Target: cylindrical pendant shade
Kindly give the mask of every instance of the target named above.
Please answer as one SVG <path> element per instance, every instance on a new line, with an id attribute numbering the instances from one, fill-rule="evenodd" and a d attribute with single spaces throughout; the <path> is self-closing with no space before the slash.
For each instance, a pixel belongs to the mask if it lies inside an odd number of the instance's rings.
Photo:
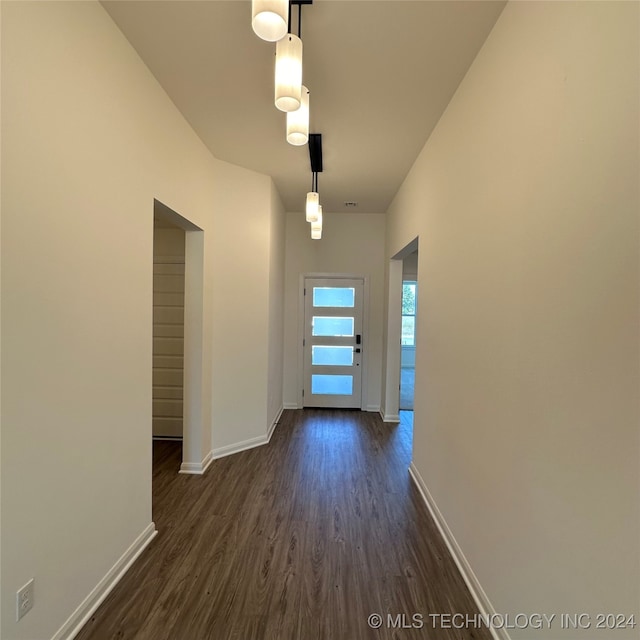
<path id="1" fill-rule="evenodd" d="M 286 35 L 288 30 L 288 20 L 289 0 L 252 0 L 252 27 L 255 33 L 262 39 L 266 41 L 273 42 L 278 41 Z"/>
<path id="2" fill-rule="evenodd" d="M 317 221 L 318 217 L 319 209 L 319 194 L 316 192 L 308 192 L 306 202 L 306 222 L 313 222 Z"/>
<path id="3" fill-rule="evenodd" d="M 302 81 L 302 53 L 303 49 L 302 42 L 298 36 L 290 33 L 277 42 L 276 47 L 275 86 L 275 106 L 282 111 L 289 112 L 297 110 L 301 103 Z"/>
<path id="4" fill-rule="evenodd" d="M 309 136 L 309 90 L 303 85 L 301 88 L 301 103 L 299 109 L 287 113 L 286 130 L 287 140 L 291 145 L 299 146 L 307 144 Z"/>
<path id="5" fill-rule="evenodd" d="M 316 221 L 311 222 L 311 235 L 312 239 L 321 239 L 323 222 L 322 221 L 322 207 L 323 206 L 319 205 L 318 210 L 318 216 Z"/>

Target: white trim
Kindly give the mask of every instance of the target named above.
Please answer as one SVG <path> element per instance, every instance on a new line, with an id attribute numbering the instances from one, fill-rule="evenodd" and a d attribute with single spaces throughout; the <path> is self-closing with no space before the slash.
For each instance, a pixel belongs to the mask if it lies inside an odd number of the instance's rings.
<path id="1" fill-rule="evenodd" d="M 305 336 L 305 327 L 304 323 L 305 317 L 305 297 L 304 293 L 305 287 L 305 279 L 310 276 L 304 273 L 299 273 L 298 302 L 297 318 L 298 332 L 298 336 L 296 348 L 297 360 L 297 369 L 296 373 L 297 387 L 297 391 L 296 395 L 298 408 L 304 408 L 304 398 L 303 394 L 304 386 L 304 348 L 303 344 Z"/>
<path id="2" fill-rule="evenodd" d="M 272 436 L 275 429 L 278 424 L 284 410 L 284 407 L 281 407 L 277 413 L 277 414 L 270 427 L 267 433 L 267 442 L 270 442 Z"/>
<path id="3" fill-rule="evenodd" d="M 152 521 L 119 559 L 54 635 L 52 640 L 72 640 L 81 630 L 84 625 L 98 608 L 121 579 L 130 567 L 157 534 L 156 526 Z"/>
<path id="4" fill-rule="evenodd" d="M 400 422 L 400 418 L 399 414 L 385 414 L 384 410 L 380 408 L 379 412 L 383 422 L 388 423 L 398 423 Z"/>
<path id="5" fill-rule="evenodd" d="M 198 463 L 188 462 L 182 462 L 179 472 L 181 474 L 188 474 L 203 475 L 207 470 L 210 465 L 214 460 L 214 456 L 211 450 L 205 457 L 202 462 Z"/>
<path id="6" fill-rule="evenodd" d="M 213 455 L 214 459 L 218 459 L 224 457 L 263 445 L 268 444 L 269 440 L 265 434 L 264 436 L 260 436 L 236 443 L 224 446 L 213 450 Z"/>
<path id="7" fill-rule="evenodd" d="M 366 409 L 363 409 L 368 412 L 380 413 L 380 405 L 367 405 Z"/>
<path id="8" fill-rule="evenodd" d="M 485 616 L 491 616 L 497 614 L 495 610 L 464 554 L 428 489 L 415 464 L 411 462 L 409 472 L 427 507 L 443 539 L 471 594 L 481 614 Z M 490 631 L 494 640 L 512 640 L 505 628 L 495 628 L 491 627 Z"/>
<path id="9" fill-rule="evenodd" d="M 284 408 L 281 407 L 269 428 L 266 436 L 261 436 L 210 451 L 201 463 L 182 463 L 180 469 L 179 473 L 184 474 L 188 474 L 201 475 L 205 473 L 213 460 L 269 443 L 283 412 Z"/>
<path id="10" fill-rule="evenodd" d="M 383 374 L 383 387 L 384 391 L 381 403 L 384 407 L 383 411 L 388 415 L 382 418 L 386 421 L 399 421 L 400 377 L 401 351 L 401 324 L 402 316 L 401 312 L 402 290 L 402 260 L 391 259 L 388 264 L 388 273 L 386 333 L 386 362 Z"/>
<path id="11" fill-rule="evenodd" d="M 383 372 L 383 396 L 380 403 L 384 406 L 383 412 L 388 412 L 387 416 L 382 415 L 385 422 L 399 422 L 401 347 L 402 319 L 402 294 L 404 259 L 419 249 L 419 238 L 416 237 L 398 252 L 392 255 L 387 264 L 386 278 L 387 288 L 386 313 L 386 338 L 383 346 L 386 352 L 386 359 Z M 416 272 L 414 281 L 419 282 L 418 274 Z"/>
<path id="12" fill-rule="evenodd" d="M 363 275 L 363 294 L 362 317 L 362 360 L 361 383 L 361 410 L 364 410 L 368 400 L 369 363 L 370 339 L 370 324 L 369 320 L 370 312 L 369 308 L 370 300 L 370 279 L 368 275 Z"/>
<path id="13" fill-rule="evenodd" d="M 305 382 L 304 359 L 304 350 L 306 302 L 304 293 L 307 279 L 357 280 L 362 282 L 362 352 L 360 379 L 360 399 L 359 408 L 363 411 L 368 411 L 367 402 L 369 394 L 368 390 L 369 368 L 369 349 L 370 345 L 369 334 L 370 276 L 365 274 L 312 272 L 299 273 L 298 310 L 297 376 L 298 390 L 297 394 L 298 402 L 298 407 L 284 405 L 288 408 L 305 408 L 303 391 Z"/>
<path id="14" fill-rule="evenodd" d="M 181 473 L 204 473 L 209 455 L 205 451 L 211 448 L 210 439 L 205 437 L 205 428 L 206 418 L 209 414 L 210 398 L 204 391 L 205 387 L 204 342 L 204 232 L 200 230 L 186 230 L 185 235 L 184 321 L 183 402 L 183 441 Z"/>
<path id="15" fill-rule="evenodd" d="M 210 454 L 205 455 L 206 448 L 211 446 L 205 427 L 211 411 L 210 394 L 205 394 L 205 376 L 203 336 L 205 297 L 204 272 L 204 230 L 157 199 L 154 199 L 154 215 L 185 231 L 184 317 L 183 390 L 183 440 L 181 473 L 204 473 L 210 459 Z M 201 459 L 203 462 L 193 462 Z"/>
<path id="16" fill-rule="evenodd" d="M 267 434 L 229 445 L 215 449 L 212 452 L 214 460 L 224 457 L 247 450 L 268 444 L 278 424 L 284 408 L 279 410 L 279 412 L 269 429 Z"/>
<path id="17" fill-rule="evenodd" d="M 286 403 L 285 401 L 284 405 L 284 409 L 292 410 L 296 410 L 302 408 L 301 406 L 300 406 L 296 403 Z"/>

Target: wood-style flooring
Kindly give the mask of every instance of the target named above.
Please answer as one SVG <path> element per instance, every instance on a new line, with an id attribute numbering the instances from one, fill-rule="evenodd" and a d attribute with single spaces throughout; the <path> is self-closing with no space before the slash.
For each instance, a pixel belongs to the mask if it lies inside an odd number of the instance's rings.
<path id="1" fill-rule="evenodd" d="M 182 451 L 179 443 L 154 442 L 153 515 L 159 534 L 80 632 L 76 640 L 387 640 L 391 639 L 490 640 L 488 629 L 443 629 L 429 614 L 477 613 L 468 591 L 407 471 L 411 457 L 411 424 L 405 419 L 400 425 L 384 424 L 378 415 L 356 411 L 308 410 L 285 411 L 270 444 L 214 461 L 204 476 L 178 475 Z M 370 614 L 382 614 L 382 627 L 376 630 L 367 624 Z"/>

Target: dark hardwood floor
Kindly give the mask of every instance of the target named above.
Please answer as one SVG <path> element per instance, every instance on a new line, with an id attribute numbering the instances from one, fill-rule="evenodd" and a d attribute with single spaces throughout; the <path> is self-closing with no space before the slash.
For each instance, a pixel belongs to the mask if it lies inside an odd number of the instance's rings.
<path id="1" fill-rule="evenodd" d="M 411 426 L 405 418 L 400 425 L 384 424 L 377 414 L 350 411 L 308 410 L 285 411 L 269 445 L 214 461 L 205 476 L 178 475 L 181 458 L 180 443 L 154 442 L 153 515 L 159 534 L 77 636 L 77 640 L 130 639 L 147 640 L 345 640 L 378 639 L 491 640 L 487 629 L 443 629 L 428 614 L 474 614 L 476 608 L 407 471 L 411 456 Z M 374 612 L 383 615 L 382 628 L 372 629 L 367 621 Z"/>

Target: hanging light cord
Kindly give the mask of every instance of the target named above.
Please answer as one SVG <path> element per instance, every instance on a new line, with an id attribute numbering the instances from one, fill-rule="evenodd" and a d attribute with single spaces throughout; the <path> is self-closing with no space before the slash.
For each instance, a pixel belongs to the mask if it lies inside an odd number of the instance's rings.
<path id="1" fill-rule="evenodd" d="M 301 38 L 301 21 L 302 5 L 300 2 L 298 5 L 298 37 Z M 288 7 L 288 33 L 292 33 L 291 27 L 292 7 L 293 2 L 290 1 Z"/>

